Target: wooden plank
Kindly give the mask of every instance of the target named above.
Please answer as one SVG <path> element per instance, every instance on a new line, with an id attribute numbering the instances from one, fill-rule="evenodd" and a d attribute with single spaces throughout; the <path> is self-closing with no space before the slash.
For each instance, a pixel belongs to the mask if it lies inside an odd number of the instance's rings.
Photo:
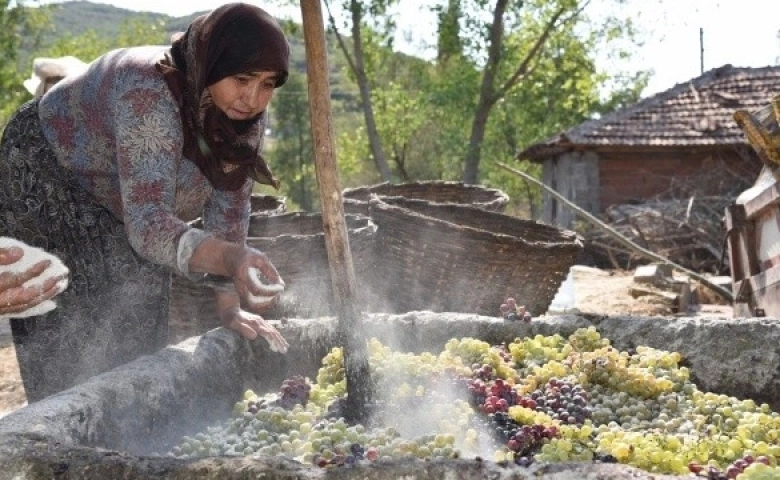
<path id="1" fill-rule="evenodd" d="M 752 295 L 755 301 L 755 308 L 761 312 L 754 312 L 755 316 L 762 312 L 763 316 L 780 317 L 780 266 L 776 266 L 758 274 L 753 276 L 748 280 L 752 291 Z"/>
<path id="2" fill-rule="evenodd" d="M 776 205 L 780 204 L 780 182 L 775 181 L 754 198 L 744 203 L 746 215 L 748 219 L 754 219 L 766 210 Z"/>
<path id="3" fill-rule="evenodd" d="M 750 275 L 746 263 L 743 235 L 742 231 L 746 223 L 745 211 L 743 205 L 732 204 L 725 209 L 725 225 L 727 233 L 727 245 L 729 257 L 731 275 L 733 282 L 745 280 Z"/>

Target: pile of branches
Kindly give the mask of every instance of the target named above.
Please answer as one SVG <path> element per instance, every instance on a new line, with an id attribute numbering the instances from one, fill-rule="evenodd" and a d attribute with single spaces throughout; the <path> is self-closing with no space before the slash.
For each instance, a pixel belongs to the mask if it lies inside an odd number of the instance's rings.
<path id="1" fill-rule="evenodd" d="M 723 222 L 725 209 L 745 190 L 753 185 L 756 173 L 734 171 L 721 161 L 713 161 L 699 172 L 687 177 L 669 179 L 670 189 L 642 203 L 613 205 L 602 214 L 600 219 L 624 236 L 639 245 L 693 271 L 706 272 L 718 275 L 727 275 L 729 268 L 726 247 L 726 233 Z M 629 269 L 648 262 L 646 258 L 620 244 L 602 230 L 582 224 L 578 229 L 586 239 L 586 250 L 597 265 L 608 268 Z"/>

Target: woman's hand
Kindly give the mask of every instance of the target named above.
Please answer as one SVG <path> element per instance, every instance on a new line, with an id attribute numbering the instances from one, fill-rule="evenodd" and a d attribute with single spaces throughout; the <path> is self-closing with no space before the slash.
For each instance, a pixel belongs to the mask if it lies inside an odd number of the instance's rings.
<path id="1" fill-rule="evenodd" d="M 25 253 L 23 248 L 16 246 L 6 248 L 0 247 L 0 315 L 11 316 L 25 312 L 54 297 L 65 289 L 67 274 L 60 271 L 53 274 L 46 270 L 52 265 L 52 261 L 47 259 L 37 262 L 28 268 L 21 271 L 16 271 L 5 267 L 10 266 L 21 260 Z M 28 286 L 23 285 L 34 278 L 39 280 Z"/>
<path id="2" fill-rule="evenodd" d="M 271 350 L 277 352 L 286 353 L 289 345 L 280 332 L 260 316 L 243 310 L 239 306 L 234 306 L 220 311 L 220 317 L 224 326 L 237 332 L 243 337 L 252 340 L 256 339 L 258 335 L 264 338 L 269 344 Z"/>
<path id="3" fill-rule="evenodd" d="M 258 250 L 250 247 L 245 247 L 244 251 L 239 256 L 235 265 L 233 279 L 236 290 L 246 308 L 254 312 L 261 313 L 275 304 L 277 297 L 284 289 L 285 284 L 274 266 L 266 255 Z"/>
<path id="4" fill-rule="evenodd" d="M 221 240 L 212 237 L 203 240 L 195 250 L 190 259 L 189 268 L 191 272 L 202 272 L 231 278 L 236 291 L 240 298 L 242 307 L 255 313 L 262 313 L 275 304 L 276 298 L 284 289 L 284 282 L 268 257 L 260 251 L 251 247 Z"/>

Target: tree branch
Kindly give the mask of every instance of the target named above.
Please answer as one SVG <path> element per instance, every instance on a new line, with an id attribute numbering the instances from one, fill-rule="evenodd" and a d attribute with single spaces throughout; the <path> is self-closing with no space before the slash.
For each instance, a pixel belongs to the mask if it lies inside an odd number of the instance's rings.
<path id="1" fill-rule="evenodd" d="M 536 59 L 538 53 L 551 34 L 553 30 L 574 20 L 581 14 L 590 2 L 590 0 L 586 0 L 566 18 L 559 22 L 558 21 L 566 11 L 565 6 L 556 11 L 545 26 L 543 31 L 521 63 L 513 74 L 495 94 L 495 102 L 505 96 L 510 89 L 517 85 L 521 79 L 530 74 L 533 70 L 532 62 Z"/>
<path id="2" fill-rule="evenodd" d="M 566 9 L 563 7 L 556 11 L 547 23 L 544 28 L 541 35 L 537 38 L 532 47 L 513 74 L 495 94 L 496 101 L 506 95 L 509 90 L 518 84 L 520 80 L 526 76 L 532 69 L 531 64 L 536 58 L 538 53 L 549 37 L 554 29 L 558 27 L 558 19 L 562 16 Z"/>
<path id="3" fill-rule="evenodd" d="M 340 47 L 343 52 L 348 64 L 349 64 L 350 68 L 357 77 L 358 73 L 357 67 L 344 40 L 337 27 L 335 19 L 333 15 L 328 0 L 323 0 L 325 6 L 328 14 L 328 20 L 332 27 L 335 35 Z"/>

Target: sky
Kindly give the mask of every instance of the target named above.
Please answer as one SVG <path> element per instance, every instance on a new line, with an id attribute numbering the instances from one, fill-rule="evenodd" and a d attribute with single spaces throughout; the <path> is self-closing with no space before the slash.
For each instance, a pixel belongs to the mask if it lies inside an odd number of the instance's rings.
<path id="1" fill-rule="evenodd" d="M 780 64 L 780 1 L 774 0 L 627 0 L 621 8 L 640 26 L 643 45 L 634 51 L 630 63 L 619 65 L 622 70 L 645 69 L 654 71 L 644 96 L 662 91 L 700 75 L 704 66 L 704 71 L 727 64 L 737 67 L 759 67 Z M 427 55 L 419 45 L 435 41 L 434 17 L 420 6 L 426 2 L 418 0 L 401 0 L 397 18 L 400 32 L 397 42 L 399 48 L 407 53 Z M 89 0 L 95 3 L 106 3 L 131 10 L 163 13 L 174 16 L 182 16 L 214 8 L 226 2 L 215 0 L 163 1 L 159 0 Z M 268 1 L 244 0 L 245 2 L 261 6 L 277 17 L 301 20 L 299 7 L 278 8 Z M 602 0 L 592 0 L 593 13 L 598 14 L 598 9 L 615 3 Z M 614 68 L 615 63 L 604 56 L 599 60 L 604 69 Z"/>

